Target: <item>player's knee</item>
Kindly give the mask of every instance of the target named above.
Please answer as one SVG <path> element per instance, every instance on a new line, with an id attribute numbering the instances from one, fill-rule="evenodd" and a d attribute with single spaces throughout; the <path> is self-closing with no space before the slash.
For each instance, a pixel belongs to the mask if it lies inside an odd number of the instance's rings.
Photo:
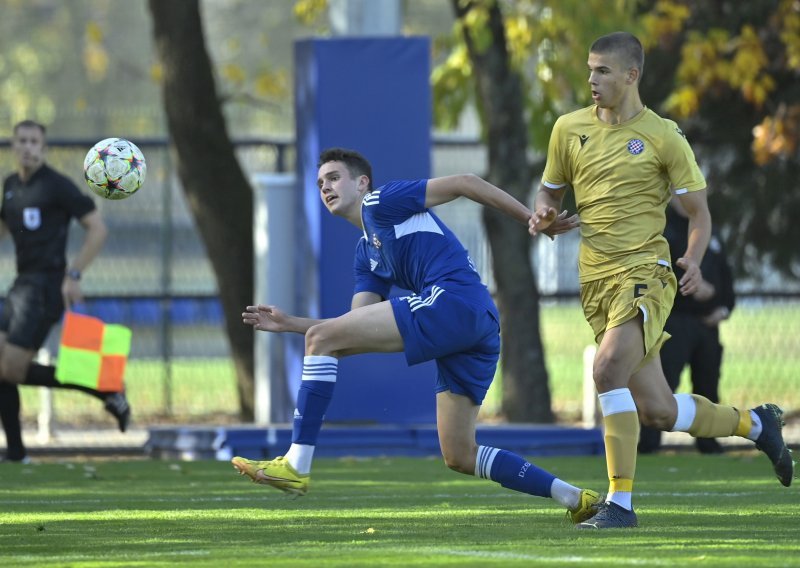
<path id="1" fill-rule="evenodd" d="M 620 379 L 618 366 L 613 356 L 602 356 L 598 355 L 593 364 L 593 379 L 598 392 L 606 392 L 620 387 Z"/>
<path id="2" fill-rule="evenodd" d="M 305 338 L 305 355 L 334 355 L 331 349 L 331 333 L 328 332 L 328 327 L 324 322 L 313 326 L 306 331 Z"/>
<path id="3" fill-rule="evenodd" d="M 450 469 L 459 473 L 468 474 L 474 474 L 474 459 L 472 465 L 459 456 L 453 455 L 444 455 L 444 461 L 446 466 Z"/>
<path id="4" fill-rule="evenodd" d="M 470 475 L 474 474 L 475 468 L 475 451 L 471 452 L 465 449 L 460 451 L 451 449 L 443 448 L 442 454 L 446 466 L 450 469 L 457 472 Z"/>
<path id="5" fill-rule="evenodd" d="M 648 427 L 663 431 L 667 431 L 671 430 L 675 422 L 675 418 L 668 408 L 659 406 L 649 405 L 638 405 L 639 418 L 642 424 Z"/>
<path id="6" fill-rule="evenodd" d="M 27 365 L 6 356 L 0 357 L 0 377 L 3 381 L 18 384 L 24 382 L 27 369 Z"/>

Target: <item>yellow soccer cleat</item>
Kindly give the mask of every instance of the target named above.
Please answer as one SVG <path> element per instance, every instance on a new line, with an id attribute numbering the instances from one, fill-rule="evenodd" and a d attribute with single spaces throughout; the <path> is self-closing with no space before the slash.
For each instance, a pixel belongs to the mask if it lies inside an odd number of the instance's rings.
<path id="1" fill-rule="evenodd" d="M 284 457 L 280 456 L 270 461 L 257 461 L 235 456 L 231 462 L 240 475 L 247 475 L 253 482 L 271 486 L 297 496 L 302 496 L 307 493 L 310 482 L 310 475 L 300 475 L 288 462 Z"/>
<path id="2" fill-rule="evenodd" d="M 581 491 L 579 504 L 577 508 L 567 510 L 567 518 L 574 524 L 578 524 L 583 522 L 594 516 L 598 511 L 598 507 L 601 500 L 600 494 L 594 491 L 584 489 Z"/>

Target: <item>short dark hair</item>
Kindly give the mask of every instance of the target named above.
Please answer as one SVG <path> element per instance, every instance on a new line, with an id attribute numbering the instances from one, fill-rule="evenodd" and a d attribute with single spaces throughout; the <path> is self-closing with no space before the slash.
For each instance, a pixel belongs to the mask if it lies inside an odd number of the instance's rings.
<path id="1" fill-rule="evenodd" d="M 641 43 L 637 37 L 628 32 L 615 32 L 603 36 L 597 39 L 592 45 L 590 49 L 590 53 L 615 53 L 620 55 L 625 63 L 630 67 L 636 67 L 639 71 L 639 77 L 641 78 L 644 68 L 644 51 Z"/>
<path id="2" fill-rule="evenodd" d="M 361 174 L 367 176 L 369 180 L 368 191 L 372 191 L 373 187 L 372 182 L 372 167 L 369 161 L 361 154 L 354 150 L 335 147 L 324 150 L 320 154 L 317 166 L 318 169 L 326 163 L 336 161 L 344 163 L 353 179 Z"/>
<path id="3" fill-rule="evenodd" d="M 26 119 L 21 121 L 14 125 L 13 129 L 13 133 L 16 134 L 20 128 L 38 128 L 42 133 L 42 135 L 46 135 L 46 128 L 43 124 L 31 119 Z"/>

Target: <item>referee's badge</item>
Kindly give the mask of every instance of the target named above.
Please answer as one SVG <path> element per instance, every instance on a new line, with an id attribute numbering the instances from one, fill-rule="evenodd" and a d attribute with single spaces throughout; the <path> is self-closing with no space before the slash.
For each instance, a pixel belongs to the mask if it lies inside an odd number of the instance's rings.
<path id="1" fill-rule="evenodd" d="M 644 150 L 644 142 L 639 139 L 630 139 L 627 144 L 627 150 L 633 155 L 637 155 L 641 154 Z"/>
<path id="2" fill-rule="evenodd" d="M 26 228 L 30 230 L 37 230 L 41 225 L 41 210 L 37 207 L 25 207 L 23 210 L 23 223 Z"/>

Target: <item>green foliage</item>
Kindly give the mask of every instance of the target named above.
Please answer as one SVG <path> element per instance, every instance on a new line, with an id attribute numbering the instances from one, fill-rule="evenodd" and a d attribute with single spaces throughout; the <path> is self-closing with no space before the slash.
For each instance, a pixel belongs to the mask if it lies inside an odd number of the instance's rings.
<path id="1" fill-rule="evenodd" d="M 747 303 L 740 300 L 740 305 L 734 310 L 731 319 L 720 325 L 721 341 L 725 349 L 720 386 L 720 395 L 723 402 L 742 408 L 752 407 L 767 401 L 777 402 L 788 411 L 793 412 L 800 407 L 800 393 L 797 388 L 797 370 L 800 366 L 800 356 L 793 344 L 800 333 L 800 304 L 779 302 Z M 591 329 L 585 320 L 579 304 L 576 300 L 555 305 L 543 304 L 541 311 L 542 340 L 546 354 L 553 409 L 561 422 L 572 423 L 581 419 L 584 366 L 583 361 L 584 350 L 594 344 Z M 490 390 L 482 411 L 485 418 L 499 413 L 499 392 L 503 377 L 497 376 Z M 679 392 L 692 392 L 688 368 L 682 376 Z"/>
<path id="2" fill-rule="evenodd" d="M 642 86 L 644 103 L 679 122 L 689 138 L 714 194 L 711 200 L 712 215 L 730 236 L 728 244 L 739 272 L 758 279 L 776 269 L 800 279 L 800 225 L 793 221 L 800 216 L 800 199 L 792 188 L 800 174 L 800 88 L 796 75 L 800 69 L 800 4 L 793 0 L 765 0 L 761 2 L 695 2 L 688 0 L 601 1 L 497 0 L 503 12 L 509 60 L 524 79 L 530 145 L 535 151 L 544 152 L 553 123 L 560 114 L 590 103 L 584 61 L 590 44 L 599 35 L 622 29 L 638 34 L 648 51 Z M 439 63 L 432 76 L 434 92 L 434 118 L 439 128 L 453 128 L 466 108 L 476 104 L 474 80 L 463 42 L 464 32 L 481 41 L 486 37 L 484 13 L 491 0 L 466 2 L 476 7 L 465 21 L 456 23 L 448 42 L 440 42 Z"/>
<path id="3" fill-rule="evenodd" d="M 751 453 L 713 457 L 690 455 L 640 457 L 638 461 L 636 502 L 641 526 L 637 529 L 602 533 L 575 530 L 563 520 L 564 510 L 548 499 L 533 498 L 509 491 L 494 483 L 450 472 L 439 459 L 320 459 L 315 462 L 311 494 L 296 501 L 237 476 L 226 462 L 102 461 L 62 461 L 25 466 L 1 464 L 0 473 L 0 562 L 4 566 L 128 566 L 169 567 L 179 564 L 214 567 L 291 566 L 485 566 L 638 565 L 685 566 L 699 562 L 706 567 L 731 566 L 773 567 L 795 565 L 800 549 L 796 536 L 797 491 L 780 488 L 765 457 Z M 534 463 L 573 483 L 602 490 L 607 483 L 603 456 L 563 458 L 536 458 Z"/>
<path id="4" fill-rule="evenodd" d="M 740 302 L 730 320 L 721 324 L 721 339 L 725 348 L 720 392 L 723 401 L 739 407 L 751 407 L 766 401 L 776 401 L 789 411 L 800 409 L 800 392 L 797 388 L 796 370 L 800 367 L 800 355 L 793 343 L 800 334 L 800 306 L 795 302 L 744 303 Z M 126 376 L 128 395 L 134 409 L 134 420 L 139 426 L 179 420 L 195 423 L 214 421 L 230 422 L 237 420 L 238 408 L 235 373 L 231 362 L 226 359 L 180 359 L 172 362 L 170 384 L 166 383 L 167 369 L 160 360 L 134 360 L 129 361 Z M 583 351 L 593 344 L 592 332 L 583 315 L 579 303 L 575 301 L 555 305 L 544 303 L 541 310 L 542 339 L 546 354 L 554 411 L 561 422 L 579 421 L 582 405 Z M 80 392 L 54 391 L 57 422 L 64 424 L 95 424 L 113 427 L 113 419 L 102 410 L 101 405 Z M 482 419 L 491 420 L 500 413 L 502 374 L 500 369 L 482 408 Z M 22 388 L 24 418 L 27 423 L 34 423 L 39 409 L 39 389 Z M 687 371 L 682 379 L 681 392 L 689 392 L 691 383 Z M 170 399 L 172 416 L 166 414 Z"/>
<path id="5" fill-rule="evenodd" d="M 147 2 L 123 2 L 112 0 L 39 0 L 35 1 L 3 0 L 0 21 L 0 127 L 6 136 L 14 123 L 24 118 L 35 118 L 49 125 L 52 136 L 104 136 L 115 135 L 151 137 L 165 134 L 159 87 L 164 71 L 155 59 Z M 291 3 L 272 2 L 267 10 L 258 3 L 242 0 L 201 2 L 208 50 L 214 63 L 221 95 L 231 129 L 245 134 L 286 133 L 292 129 L 290 64 L 294 34 L 300 27 L 293 13 Z M 324 0 L 310 0 L 307 4 L 324 5 Z"/>
<path id="6" fill-rule="evenodd" d="M 71 2 L 4 2 L 0 22 L 0 127 L 7 132 L 14 123 L 25 118 L 33 118 L 52 126 L 51 132 L 57 135 L 85 136 L 114 130 L 128 135 L 151 134 L 158 127 L 154 116 L 134 116 L 130 109 L 139 108 L 143 99 L 158 100 L 156 84 L 149 80 L 152 61 L 149 51 L 142 46 L 141 34 L 146 32 L 146 5 L 141 2 L 113 2 L 108 0 L 86 1 Z M 97 109 L 107 109 L 106 113 L 98 113 Z"/>
<path id="7" fill-rule="evenodd" d="M 526 97 L 529 137 L 534 150 L 544 151 L 553 124 L 559 115 L 590 102 L 590 94 L 586 86 L 587 75 L 585 62 L 591 42 L 601 35 L 623 28 L 636 32 L 639 28 L 634 16 L 637 2 L 624 0 L 565 0 L 561 1 L 535 0 L 499 1 L 503 14 L 510 62 L 524 79 Z M 491 37 L 487 29 L 486 5 L 495 0 L 483 0 L 473 4 L 477 7 L 469 11 L 464 21 L 456 21 L 449 41 L 439 48 L 449 48 L 449 53 L 434 70 L 432 77 L 434 93 L 434 119 L 437 126 L 444 129 L 453 128 L 468 105 L 474 103 L 475 86 L 463 39 L 467 32 L 481 49 Z"/>
<path id="8" fill-rule="evenodd" d="M 144 359 L 131 359 L 126 368 L 126 381 L 127 395 L 133 408 L 134 424 L 140 427 L 144 427 L 166 421 L 172 422 L 183 421 L 193 423 L 215 421 L 231 422 L 237 420 L 239 408 L 235 371 L 232 362 L 227 359 L 198 359 L 176 359 L 168 366 L 160 360 Z M 60 424 L 80 425 L 89 424 L 115 426 L 114 420 L 102 408 L 102 404 L 80 392 L 59 389 L 53 391 L 56 420 Z M 40 389 L 23 387 L 20 391 L 22 397 L 23 419 L 28 423 L 34 423 L 40 408 Z"/>
<path id="9" fill-rule="evenodd" d="M 797 74 L 800 69 L 800 4 L 793 0 L 766 0 L 759 2 L 692 2 L 688 0 L 659 0 L 645 4 L 643 19 L 649 49 L 647 56 L 657 74 L 645 74 L 642 87 L 647 103 L 680 121 L 684 131 L 691 142 L 711 189 L 710 202 L 715 221 L 726 229 L 728 243 L 739 272 L 758 279 L 776 269 L 800 279 L 800 252 L 794 244 L 800 240 L 800 226 L 794 221 L 800 213 L 800 202 L 793 188 L 800 173 L 800 91 Z"/>

